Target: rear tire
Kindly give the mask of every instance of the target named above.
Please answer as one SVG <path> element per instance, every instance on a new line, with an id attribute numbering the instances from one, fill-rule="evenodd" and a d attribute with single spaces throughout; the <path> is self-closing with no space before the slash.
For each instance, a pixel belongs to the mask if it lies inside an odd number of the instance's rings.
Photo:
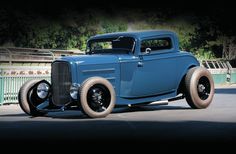
<path id="1" fill-rule="evenodd" d="M 39 99 L 41 98 L 38 98 L 35 92 L 34 87 L 36 84 L 37 83 L 41 81 L 39 80 L 37 80 L 33 79 L 35 80 L 30 80 L 23 84 L 19 91 L 18 96 L 18 101 L 21 108 L 25 113 L 31 116 L 41 116 L 47 113 L 43 112 L 41 112 L 37 110 L 36 106 L 43 102 Z"/>
<path id="2" fill-rule="evenodd" d="M 112 112 L 113 109 L 115 104 L 116 97 L 114 89 L 111 83 L 107 80 L 103 78 L 99 77 L 91 77 L 83 82 L 83 83 L 80 90 L 80 104 L 82 112 L 86 114 L 88 116 L 92 118 L 98 118 L 105 117 Z"/>
<path id="3" fill-rule="evenodd" d="M 211 75 L 209 71 L 206 69 L 202 67 L 194 67 L 189 70 L 185 78 L 185 89 L 186 100 L 190 107 L 196 109 L 200 109 L 207 108 L 210 104 L 212 101 L 214 94 L 214 83 Z"/>

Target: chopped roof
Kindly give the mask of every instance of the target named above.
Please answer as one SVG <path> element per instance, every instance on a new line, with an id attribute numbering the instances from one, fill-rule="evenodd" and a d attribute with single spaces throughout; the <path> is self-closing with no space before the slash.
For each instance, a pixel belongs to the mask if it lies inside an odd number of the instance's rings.
<path id="1" fill-rule="evenodd" d="M 160 35 L 169 34 L 175 35 L 175 33 L 171 31 L 163 30 L 149 30 L 147 31 L 142 31 L 126 32 L 119 32 L 111 33 L 96 35 L 90 38 L 91 39 L 96 39 L 107 38 L 114 37 L 123 36 L 132 37 L 139 38 L 148 37 Z"/>

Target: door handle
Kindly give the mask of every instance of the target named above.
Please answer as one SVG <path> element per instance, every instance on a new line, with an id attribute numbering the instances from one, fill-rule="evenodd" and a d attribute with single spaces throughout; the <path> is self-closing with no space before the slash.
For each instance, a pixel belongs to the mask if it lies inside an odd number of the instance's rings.
<path id="1" fill-rule="evenodd" d="M 138 67 L 143 67 L 143 62 L 139 61 L 138 63 Z"/>

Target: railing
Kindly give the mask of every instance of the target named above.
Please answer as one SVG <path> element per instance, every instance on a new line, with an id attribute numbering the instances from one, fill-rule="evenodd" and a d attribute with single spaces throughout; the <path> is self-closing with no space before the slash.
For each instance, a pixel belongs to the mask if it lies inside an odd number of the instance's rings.
<path id="1" fill-rule="evenodd" d="M 67 50 L 49 49 L 45 49 L 27 48 L 23 48 L 5 47 L 0 47 L 0 63 L 5 63 L 9 65 L 12 65 L 16 63 L 50 63 L 54 60 L 57 59 L 62 56 L 65 56 L 80 55 L 85 53 L 79 50 Z"/>
<path id="2" fill-rule="evenodd" d="M 48 77 L 51 73 L 51 66 L 0 66 L 0 76 L 28 76 L 26 75 L 35 76 L 43 76 L 48 75 Z"/>
<path id="3" fill-rule="evenodd" d="M 234 83 L 236 83 L 236 68 L 233 68 L 229 62 L 230 61 L 216 60 L 204 60 L 200 62 L 202 66 L 203 66 L 208 69 L 211 73 L 213 77 L 214 83 L 217 84 Z"/>
<path id="4" fill-rule="evenodd" d="M 49 75 L 39 76 L 35 76 L 36 75 L 32 76 L 0 76 L 0 105 L 4 104 L 5 103 L 18 103 L 18 92 L 20 88 L 27 80 L 36 79 L 45 79 L 50 82 L 51 79 Z"/>
<path id="5" fill-rule="evenodd" d="M 27 80 L 34 79 L 47 79 L 50 83 L 51 67 L 51 62 L 56 59 L 62 56 L 67 56 L 80 55 L 85 53 L 79 50 L 68 50 L 48 49 L 44 49 L 24 48 L 4 47 L 0 47 L 0 105 L 7 103 L 17 103 L 18 92 L 20 88 Z"/>

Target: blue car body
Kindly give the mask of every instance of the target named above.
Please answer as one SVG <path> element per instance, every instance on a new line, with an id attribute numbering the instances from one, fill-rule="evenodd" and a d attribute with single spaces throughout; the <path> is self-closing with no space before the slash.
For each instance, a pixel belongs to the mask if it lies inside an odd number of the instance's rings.
<path id="1" fill-rule="evenodd" d="M 91 77 L 97 76 L 105 78 L 113 85 L 116 95 L 116 105 L 138 104 L 140 103 L 156 101 L 175 97 L 178 93 L 179 85 L 189 69 L 195 66 L 199 66 L 199 62 L 197 60 L 191 53 L 182 51 L 179 50 L 179 42 L 176 34 L 170 31 L 144 31 L 140 32 L 132 32 L 114 33 L 99 35 L 90 38 L 87 42 L 99 39 L 103 39 L 122 36 L 123 37 L 130 37 L 134 39 L 135 43 L 133 52 L 127 53 L 91 54 L 67 57 L 63 57 L 53 62 L 68 62 L 71 75 L 71 82 L 80 85 L 87 79 Z M 172 45 L 170 49 L 159 50 L 156 52 L 145 53 L 141 52 L 141 43 L 143 40 L 150 39 L 163 38 L 163 37 L 171 40 Z M 53 103 L 57 106 L 63 105 L 56 102 Z"/>

